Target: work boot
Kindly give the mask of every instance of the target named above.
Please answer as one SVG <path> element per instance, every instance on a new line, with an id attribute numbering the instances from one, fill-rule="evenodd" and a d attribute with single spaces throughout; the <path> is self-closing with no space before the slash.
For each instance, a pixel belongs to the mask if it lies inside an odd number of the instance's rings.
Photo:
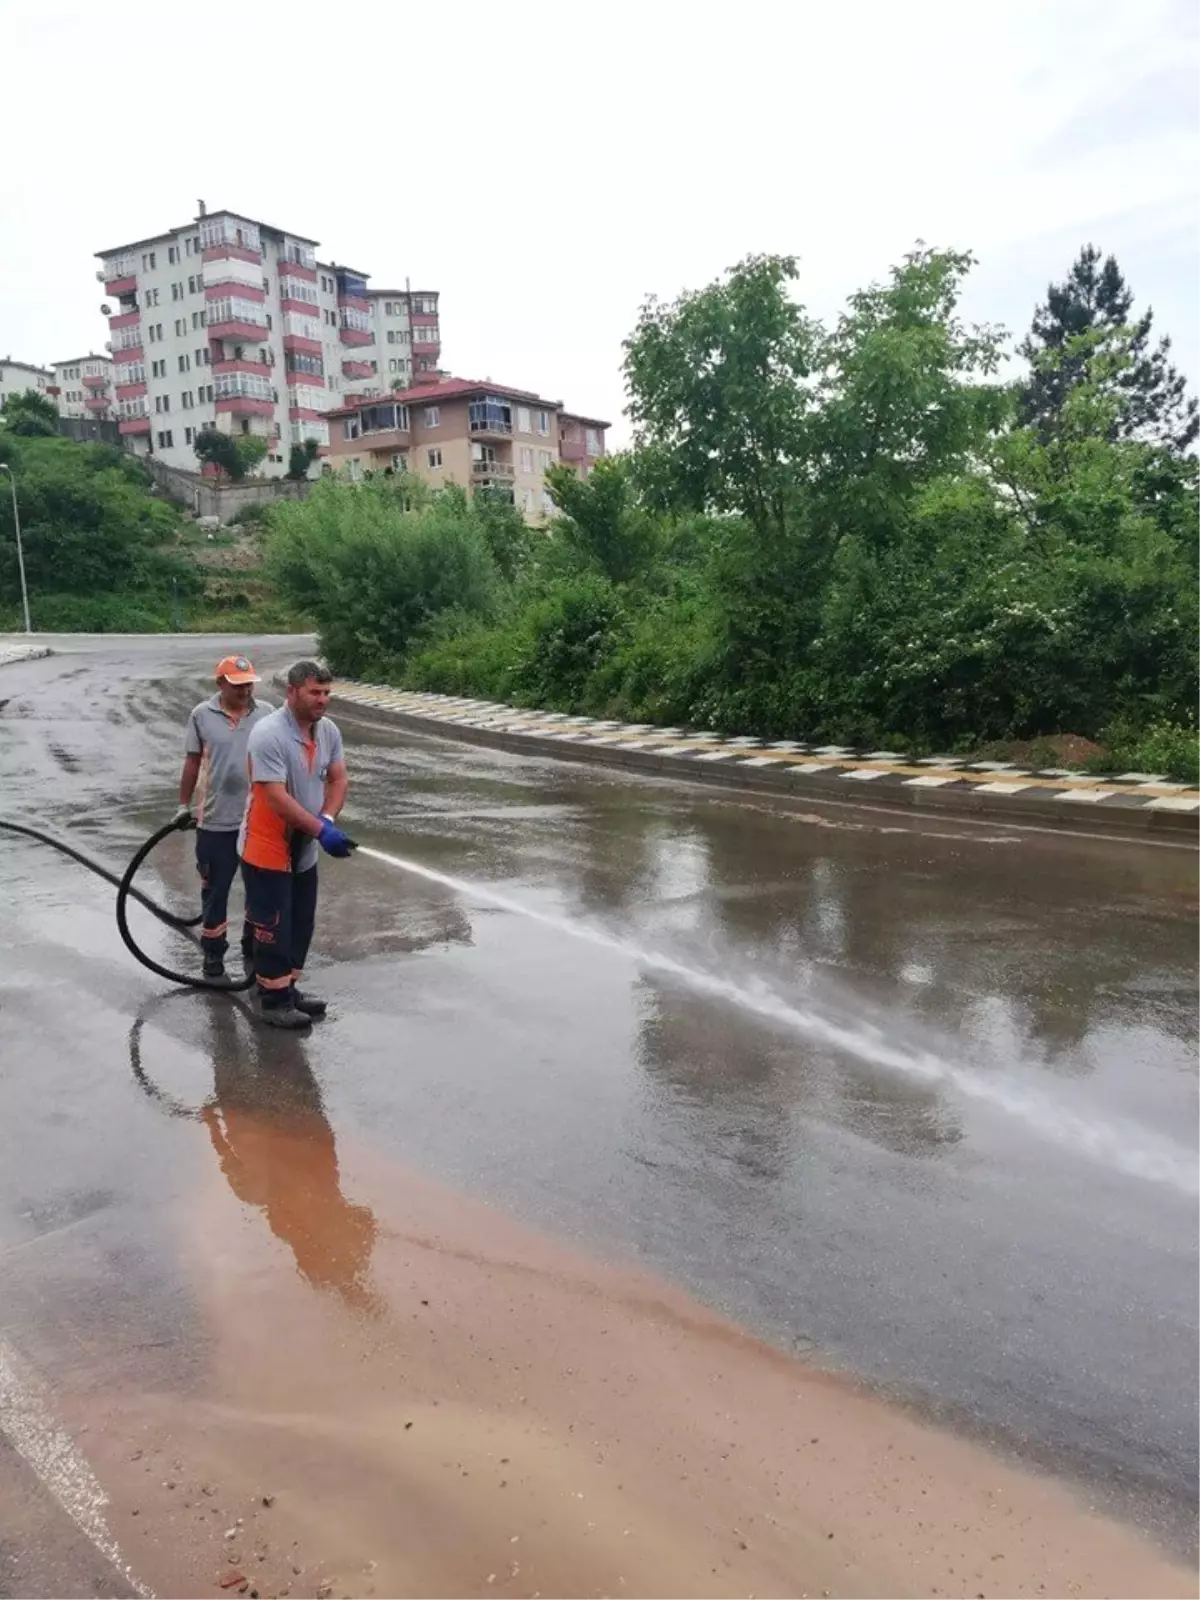
<path id="1" fill-rule="evenodd" d="M 301 1031 L 311 1028 L 311 1018 L 293 1006 L 262 1007 L 261 1020 L 266 1026 L 291 1031 Z"/>
<path id="2" fill-rule="evenodd" d="M 310 1018 L 317 1019 L 324 1018 L 327 1012 L 327 1002 L 317 997 L 303 995 L 297 990 L 293 988 L 291 995 L 291 1004 L 299 1011 Z"/>
<path id="3" fill-rule="evenodd" d="M 203 963 L 203 976 L 205 981 L 215 986 L 228 986 L 232 981 L 226 972 L 222 956 L 218 954 L 205 953 Z"/>

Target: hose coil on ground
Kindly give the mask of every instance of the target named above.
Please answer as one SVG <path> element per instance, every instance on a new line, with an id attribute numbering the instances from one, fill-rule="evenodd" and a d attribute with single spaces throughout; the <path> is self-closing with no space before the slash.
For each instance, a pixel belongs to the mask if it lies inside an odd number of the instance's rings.
<path id="1" fill-rule="evenodd" d="M 102 862 L 56 835 L 28 824 L 0 818 L 0 829 L 44 844 L 77 862 L 115 887 L 117 891 L 116 920 L 122 940 L 135 959 L 155 974 L 178 986 L 227 993 L 247 991 L 255 982 L 252 973 L 240 982 L 217 981 L 178 972 L 164 966 L 145 953 L 136 943 L 128 921 L 128 901 L 135 900 L 167 926 L 199 944 L 195 931 L 202 918 L 180 916 L 159 905 L 133 884 L 136 875 L 153 850 L 171 833 L 194 828 L 194 822 L 187 817 L 167 823 L 154 832 L 133 856 L 123 874 L 118 875 Z"/>

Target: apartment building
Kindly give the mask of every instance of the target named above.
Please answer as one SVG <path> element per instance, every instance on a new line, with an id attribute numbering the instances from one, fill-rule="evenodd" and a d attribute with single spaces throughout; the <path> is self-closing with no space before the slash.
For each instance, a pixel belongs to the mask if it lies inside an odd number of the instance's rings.
<path id="1" fill-rule="evenodd" d="M 106 354 L 90 353 L 86 356 L 53 363 L 53 383 L 47 392 L 57 405 L 61 416 L 75 419 L 88 417 L 104 421 L 112 416 L 112 361 Z"/>
<path id="2" fill-rule="evenodd" d="M 32 364 L 16 361 L 10 355 L 0 359 L 0 407 L 11 394 L 22 394 L 30 390 L 48 396 L 54 381 L 54 375 L 51 370 L 38 367 Z"/>
<path id="3" fill-rule="evenodd" d="M 390 386 L 384 349 L 435 361 L 441 356 L 436 291 L 372 293 L 366 272 L 317 260 L 317 241 L 229 211 L 210 211 L 201 203 L 194 221 L 161 234 L 99 252 L 110 325 L 114 411 L 127 445 L 139 453 L 153 453 L 170 466 L 196 471 L 195 438 L 204 427 L 261 437 L 269 448 L 263 469 L 269 476 L 285 472 L 291 445 L 314 438 L 323 454 L 330 446 L 327 412 L 349 396 L 383 393 Z"/>
<path id="4" fill-rule="evenodd" d="M 441 379 L 398 391 L 385 398 L 354 399 L 330 411 L 330 468 L 358 481 L 369 472 L 412 472 L 436 489 L 455 482 L 473 489 L 487 489 L 509 497 L 531 521 L 540 521 L 553 510 L 544 479 L 547 469 L 564 461 L 564 446 L 573 452 L 567 463 L 584 475 L 604 452 L 607 423 L 566 412 L 560 402 L 547 400 L 534 393 L 491 383 L 457 379 Z"/>
<path id="5" fill-rule="evenodd" d="M 561 411 L 558 416 L 559 432 L 559 454 L 562 464 L 569 466 L 578 478 L 586 479 L 595 464 L 606 452 L 606 432 L 609 424 L 603 421 Z"/>

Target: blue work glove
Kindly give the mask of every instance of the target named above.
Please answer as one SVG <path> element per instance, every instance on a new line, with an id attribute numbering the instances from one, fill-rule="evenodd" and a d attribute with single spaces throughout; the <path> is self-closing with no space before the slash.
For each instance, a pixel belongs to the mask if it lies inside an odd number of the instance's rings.
<path id="1" fill-rule="evenodd" d="M 354 847 L 349 838 L 327 817 L 323 817 L 321 829 L 317 837 L 318 842 L 323 850 L 330 855 L 339 858 L 349 857 Z"/>

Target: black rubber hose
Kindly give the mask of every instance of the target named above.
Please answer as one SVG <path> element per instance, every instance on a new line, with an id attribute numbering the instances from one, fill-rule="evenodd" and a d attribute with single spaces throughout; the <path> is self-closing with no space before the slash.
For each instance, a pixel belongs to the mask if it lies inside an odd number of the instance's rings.
<path id="1" fill-rule="evenodd" d="M 225 993 L 246 991 L 255 982 L 252 974 L 239 983 L 219 982 L 176 972 L 161 965 L 146 954 L 137 944 L 128 925 L 127 902 L 131 897 L 167 926 L 197 942 L 193 929 L 200 923 L 202 917 L 182 917 L 159 905 L 133 884 L 134 877 L 153 849 L 172 832 L 183 831 L 194 825 L 190 819 L 173 820 L 159 829 L 139 848 L 122 875 L 118 875 L 102 862 L 63 839 L 42 829 L 0 817 L 0 829 L 26 837 L 50 847 L 80 864 L 115 887 L 117 891 L 117 923 L 123 941 L 136 960 L 160 977 L 180 986 Z"/>
<path id="2" fill-rule="evenodd" d="M 144 861 L 163 839 L 173 832 L 186 829 L 194 825 L 189 818 L 169 822 L 150 836 L 131 859 L 117 888 L 116 916 L 118 929 L 125 945 L 139 962 L 158 975 L 182 987 L 230 993 L 248 990 L 255 982 L 253 972 L 239 982 L 219 981 L 183 974 L 167 968 L 145 954 L 135 942 L 127 920 L 127 900 L 132 894 L 180 932 L 193 927 L 199 918 L 182 925 L 168 913 L 164 916 L 161 910 L 132 888 L 133 880 Z"/>
<path id="3" fill-rule="evenodd" d="M 121 876 L 96 858 L 56 835 L 30 825 L 0 818 L 0 829 L 24 836 L 47 845 L 79 863 L 119 890 L 123 881 Z M 139 889 L 131 887 L 126 892 L 168 926 L 181 932 L 199 925 L 202 916 L 181 917 L 160 906 Z M 154 843 L 181 825 L 174 822 L 154 836 Z"/>

